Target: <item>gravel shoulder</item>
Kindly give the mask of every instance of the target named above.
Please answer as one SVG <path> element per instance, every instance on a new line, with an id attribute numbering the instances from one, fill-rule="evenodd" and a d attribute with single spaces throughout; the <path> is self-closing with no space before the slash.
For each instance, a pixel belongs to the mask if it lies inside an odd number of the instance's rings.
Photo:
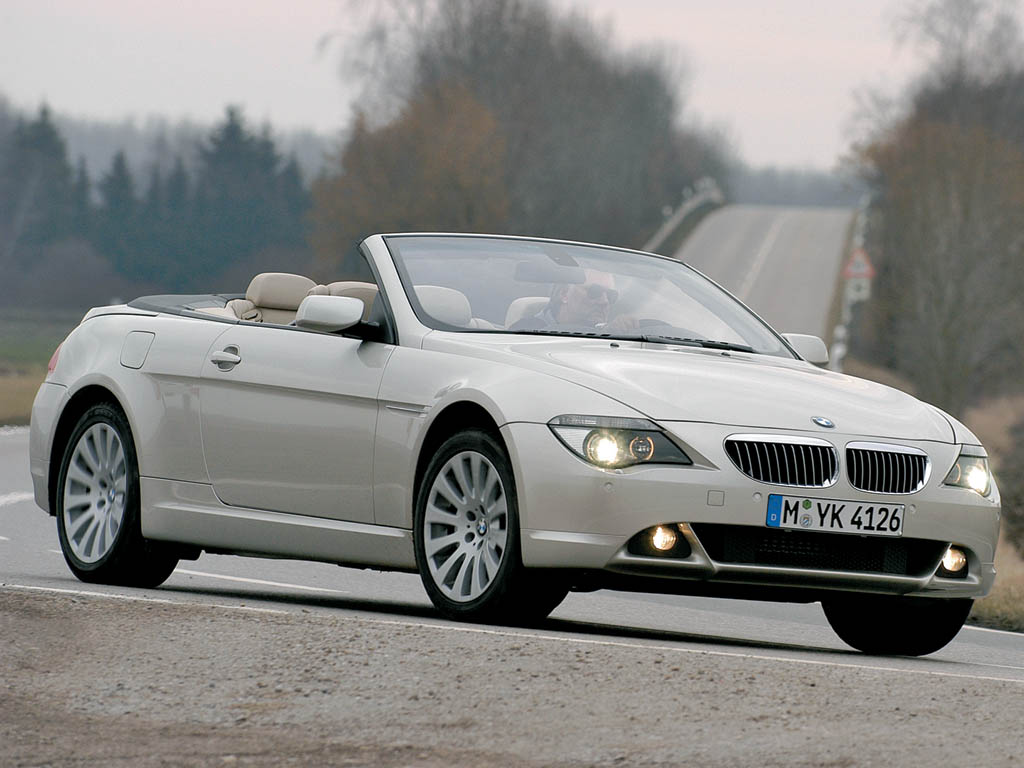
<path id="1" fill-rule="evenodd" d="M 942 764 L 951 757 L 985 765 L 1018 765 L 1020 741 L 1012 715 L 1024 700 L 1024 685 L 822 665 L 810 665 L 530 636 L 526 633 L 491 633 L 294 608 L 275 613 L 0 590 L 0 764 L 7 766 L 322 765 L 370 766 L 691 765 L 837 766 Z"/>

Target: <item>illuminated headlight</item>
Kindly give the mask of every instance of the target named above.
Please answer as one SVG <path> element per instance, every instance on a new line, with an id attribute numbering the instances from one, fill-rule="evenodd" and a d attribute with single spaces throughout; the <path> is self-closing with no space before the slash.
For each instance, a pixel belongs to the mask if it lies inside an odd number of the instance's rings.
<path id="1" fill-rule="evenodd" d="M 620 468 L 641 464 L 692 464 L 692 460 L 651 421 L 643 419 L 573 415 L 563 415 L 552 420 L 548 426 L 566 447 L 579 457 L 596 466 L 604 468 Z"/>
<path id="2" fill-rule="evenodd" d="M 961 455 L 956 462 L 945 479 L 944 484 L 972 490 L 982 496 L 988 496 L 991 492 L 991 476 L 987 459 L 980 456 Z"/>

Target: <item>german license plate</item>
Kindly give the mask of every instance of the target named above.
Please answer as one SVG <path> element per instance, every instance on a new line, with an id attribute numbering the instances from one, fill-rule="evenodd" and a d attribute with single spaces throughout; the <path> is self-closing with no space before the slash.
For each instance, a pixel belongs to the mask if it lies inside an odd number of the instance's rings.
<path id="1" fill-rule="evenodd" d="M 776 528 L 899 537 L 903 534 L 904 505 L 883 502 L 867 503 L 774 494 L 769 494 L 765 525 Z"/>

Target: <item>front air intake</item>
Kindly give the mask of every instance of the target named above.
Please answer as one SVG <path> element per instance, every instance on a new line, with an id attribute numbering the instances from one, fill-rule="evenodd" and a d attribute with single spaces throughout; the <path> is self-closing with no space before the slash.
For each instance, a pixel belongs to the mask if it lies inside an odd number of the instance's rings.
<path id="1" fill-rule="evenodd" d="M 743 474 L 757 481 L 777 485 L 808 488 L 821 488 L 833 485 L 838 475 L 838 459 L 836 449 L 829 443 L 821 439 L 766 435 L 734 435 L 725 440 L 725 449 L 731 460 Z"/>

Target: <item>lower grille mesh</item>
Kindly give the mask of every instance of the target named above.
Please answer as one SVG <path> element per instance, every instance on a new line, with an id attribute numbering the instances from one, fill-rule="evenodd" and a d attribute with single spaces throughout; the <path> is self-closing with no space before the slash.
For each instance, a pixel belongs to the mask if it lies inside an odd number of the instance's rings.
<path id="1" fill-rule="evenodd" d="M 925 540 L 868 538 L 842 534 L 812 533 L 733 525 L 694 523 L 691 527 L 710 557 L 717 562 L 741 564 L 911 576 L 920 576 L 934 571 L 946 547 L 944 543 Z"/>

